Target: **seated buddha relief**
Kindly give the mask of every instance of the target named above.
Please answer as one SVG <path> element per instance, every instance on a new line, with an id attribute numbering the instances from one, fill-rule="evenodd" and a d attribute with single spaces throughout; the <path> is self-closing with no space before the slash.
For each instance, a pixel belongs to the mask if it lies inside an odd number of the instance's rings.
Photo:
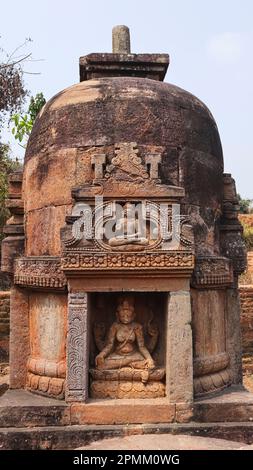
<path id="1" fill-rule="evenodd" d="M 136 212 L 134 204 L 126 203 L 122 209 L 122 214 L 116 222 L 116 233 L 114 237 L 110 238 L 108 242 L 111 247 L 115 247 L 129 245 L 140 245 L 144 246 L 149 244 L 149 240 L 142 234 L 139 226 L 139 222 L 136 216 Z"/>
<path id="2" fill-rule="evenodd" d="M 92 379 L 91 384 L 91 393 L 92 397 L 103 398 L 107 397 L 116 398 L 128 397 L 128 398 L 164 396 L 164 384 L 162 381 L 165 375 L 165 371 L 163 367 L 157 366 L 151 354 L 157 344 L 159 332 L 156 324 L 149 323 L 147 327 L 149 334 L 149 339 L 145 345 L 143 324 L 135 321 L 135 313 L 134 297 L 125 295 L 119 298 L 116 313 L 116 321 L 113 322 L 108 331 L 105 340 L 102 339 L 98 328 L 95 329 L 95 339 L 97 346 L 100 351 L 95 360 L 95 369 L 90 370 Z"/>

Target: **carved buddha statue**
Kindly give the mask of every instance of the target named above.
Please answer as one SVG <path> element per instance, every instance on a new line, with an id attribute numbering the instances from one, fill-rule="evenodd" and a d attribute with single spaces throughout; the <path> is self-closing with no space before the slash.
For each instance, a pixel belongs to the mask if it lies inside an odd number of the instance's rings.
<path id="1" fill-rule="evenodd" d="M 108 242 L 110 246 L 119 246 L 132 244 L 136 245 L 148 245 L 149 241 L 146 237 L 142 236 L 136 216 L 135 205 L 127 202 L 123 207 L 123 212 L 122 217 L 118 218 L 116 225 L 116 233 L 115 237 L 110 238 Z"/>
<path id="2" fill-rule="evenodd" d="M 117 311 L 117 321 L 113 323 L 110 328 L 107 340 L 105 345 L 101 352 L 97 356 L 95 360 L 96 366 L 99 369 L 118 369 L 124 367 L 131 367 L 135 369 L 154 369 L 155 364 L 147 348 L 144 343 L 144 339 L 143 328 L 141 324 L 134 321 L 135 313 L 133 298 L 130 297 L 121 299 L 120 300 Z"/>

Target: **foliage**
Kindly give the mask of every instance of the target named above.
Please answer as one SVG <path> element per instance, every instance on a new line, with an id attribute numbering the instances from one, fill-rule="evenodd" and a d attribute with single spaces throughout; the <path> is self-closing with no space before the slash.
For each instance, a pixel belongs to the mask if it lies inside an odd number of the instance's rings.
<path id="1" fill-rule="evenodd" d="M 16 160 L 12 160 L 10 156 L 10 149 L 8 145 L 4 144 L 0 144 L 0 242 L 3 237 L 2 233 L 2 229 L 6 222 L 6 220 L 9 216 L 9 212 L 7 208 L 5 203 L 7 195 L 8 187 L 8 176 L 11 172 L 16 170 L 21 167 L 20 163 Z"/>
<path id="2" fill-rule="evenodd" d="M 28 110 L 28 114 L 29 114 L 32 121 L 34 123 L 37 116 L 40 111 L 46 102 L 45 98 L 42 92 L 41 93 L 37 93 L 35 97 L 36 98 L 32 97 L 31 98 Z"/>
<path id="3" fill-rule="evenodd" d="M 243 214 L 247 214 L 252 213 L 253 209 L 252 208 L 252 204 L 253 200 L 249 199 L 245 199 L 241 198 L 240 194 L 237 194 L 239 206 L 240 206 L 239 212 Z"/>
<path id="4" fill-rule="evenodd" d="M 252 251 L 253 249 L 253 227 L 249 225 L 241 220 L 241 222 L 243 226 L 243 235 L 247 250 L 250 251 Z"/>
<path id="5" fill-rule="evenodd" d="M 1 47 L 0 50 L 0 133 L 4 122 L 5 115 L 9 113 L 11 114 L 20 110 L 28 93 L 24 86 L 23 79 L 23 64 L 32 54 L 17 56 L 17 52 L 31 40 L 27 39 L 23 44 L 19 46 L 10 54 L 5 53 Z"/>
<path id="6" fill-rule="evenodd" d="M 38 93 L 35 97 L 31 97 L 29 107 L 27 112 L 23 115 L 17 113 L 12 116 L 10 120 L 14 123 L 14 127 L 12 129 L 12 133 L 16 139 L 20 142 L 24 142 L 26 143 L 28 139 L 35 121 L 36 117 L 46 102 L 43 93 Z"/>

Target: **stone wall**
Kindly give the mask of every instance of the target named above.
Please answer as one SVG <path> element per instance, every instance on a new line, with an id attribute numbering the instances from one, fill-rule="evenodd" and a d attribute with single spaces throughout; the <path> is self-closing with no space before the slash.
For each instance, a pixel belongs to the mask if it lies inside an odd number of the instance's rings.
<path id="1" fill-rule="evenodd" d="M 0 362 L 8 362 L 9 358 L 9 329 L 10 303 L 10 292 L 8 291 L 0 291 Z"/>
<path id="2" fill-rule="evenodd" d="M 1 270 L 0 273 L 0 292 L 3 291 L 9 290 L 10 286 L 10 282 L 7 274 L 2 272 Z"/>
<path id="3" fill-rule="evenodd" d="M 243 349 L 244 353 L 253 353 L 253 285 L 241 285 L 240 288 L 241 310 L 241 321 L 242 335 Z"/>
<path id="4" fill-rule="evenodd" d="M 253 372 L 253 285 L 241 285 L 240 288 L 241 310 L 241 327 L 242 333 L 243 355 L 243 364 L 244 372 Z"/>

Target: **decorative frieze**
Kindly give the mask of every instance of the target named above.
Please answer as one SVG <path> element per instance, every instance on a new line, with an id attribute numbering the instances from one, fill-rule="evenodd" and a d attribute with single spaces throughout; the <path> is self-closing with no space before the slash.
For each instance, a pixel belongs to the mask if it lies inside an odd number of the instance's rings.
<path id="1" fill-rule="evenodd" d="M 65 289 L 67 282 L 63 272 L 62 273 L 60 258 L 56 257 L 29 257 L 25 258 L 19 258 L 15 260 L 14 273 L 14 282 L 15 284 L 27 287 L 42 288 Z"/>
<path id="2" fill-rule="evenodd" d="M 153 267 L 157 270 L 166 270 L 170 269 L 177 270 L 191 270 L 194 266 L 194 257 L 192 252 L 182 252 L 178 251 L 162 252 L 129 253 L 125 252 L 111 253 L 95 252 L 76 252 L 72 251 L 63 253 L 62 262 L 62 269 L 68 271 L 87 271 L 104 270 L 108 271 L 117 269 L 122 271 L 134 269 L 138 268 L 138 270 L 148 270 Z"/>
<path id="3" fill-rule="evenodd" d="M 232 264 L 230 260 L 224 257 L 213 257 L 200 257 L 196 258 L 196 262 L 194 271 L 192 276 L 191 285 L 198 288 L 207 288 L 218 286 L 220 287 L 225 286 L 230 286 L 233 282 L 233 273 Z"/>

